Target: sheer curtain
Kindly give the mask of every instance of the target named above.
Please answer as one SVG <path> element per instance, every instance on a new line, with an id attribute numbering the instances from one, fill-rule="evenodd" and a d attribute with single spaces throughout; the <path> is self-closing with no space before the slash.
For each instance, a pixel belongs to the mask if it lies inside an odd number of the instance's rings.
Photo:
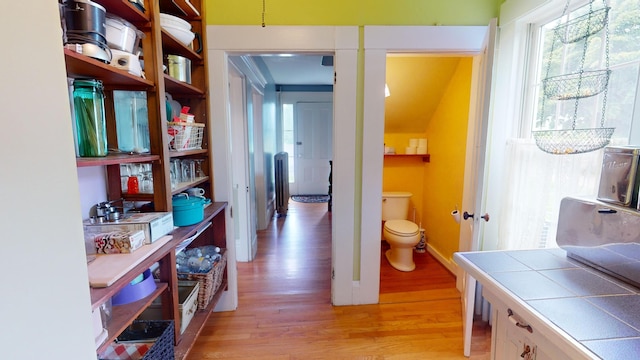
<path id="1" fill-rule="evenodd" d="M 561 155 L 552 155 L 541 151 L 531 139 L 510 139 L 506 145 L 506 186 L 504 190 L 500 223 L 498 249 L 522 249 L 556 247 L 555 238 L 559 208 L 561 199 L 567 196 L 581 196 L 594 198 L 597 194 L 601 168 L 603 149 L 583 154 Z"/>

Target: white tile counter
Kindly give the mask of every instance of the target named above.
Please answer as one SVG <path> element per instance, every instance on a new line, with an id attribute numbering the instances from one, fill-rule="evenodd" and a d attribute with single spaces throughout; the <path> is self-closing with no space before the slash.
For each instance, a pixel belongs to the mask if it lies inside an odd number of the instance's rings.
<path id="1" fill-rule="evenodd" d="M 640 358 L 640 289 L 632 286 L 566 257 L 566 251 L 559 249 L 534 250 L 470 252 L 454 254 L 454 261 L 483 286 L 483 294 L 487 299 L 504 305 L 527 321 L 536 337 L 552 349 L 561 349 L 566 359 L 631 359 Z"/>

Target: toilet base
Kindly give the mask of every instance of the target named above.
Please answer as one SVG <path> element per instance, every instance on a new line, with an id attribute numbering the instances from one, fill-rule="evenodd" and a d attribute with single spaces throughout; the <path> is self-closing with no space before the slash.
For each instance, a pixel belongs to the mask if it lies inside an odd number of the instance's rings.
<path id="1" fill-rule="evenodd" d="M 394 248 L 392 247 L 385 252 L 385 256 L 391 266 L 400 271 L 409 272 L 415 270 L 415 263 L 413 260 L 413 248 Z"/>

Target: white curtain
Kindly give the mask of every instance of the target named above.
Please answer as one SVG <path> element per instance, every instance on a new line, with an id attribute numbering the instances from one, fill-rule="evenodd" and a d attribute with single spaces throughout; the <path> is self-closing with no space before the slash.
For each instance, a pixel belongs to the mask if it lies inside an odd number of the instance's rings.
<path id="1" fill-rule="evenodd" d="M 600 178 L 603 150 L 581 154 L 563 155 L 554 155 L 543 152 L 535 144 L 533 140 L 525 139 L 510 139 L 506 145 L 506 187 L 503 193 L 498 246 L 500 250 L 556 247 L 555 238 L 560 201 L 563 197 L 571 196 L 596 198 Z"/>

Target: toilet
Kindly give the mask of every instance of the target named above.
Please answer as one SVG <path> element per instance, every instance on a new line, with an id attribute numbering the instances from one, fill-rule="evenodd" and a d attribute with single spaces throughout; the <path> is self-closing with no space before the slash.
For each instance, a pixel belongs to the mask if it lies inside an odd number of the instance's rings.
<path id="1" fill-rule="evenodd" d="M 409 192 L 382 192 L 382 219 L 384 223 L 383 232 L 383 239 L 389 243 L 390 249 L 386 251 L 385 255 L 390 264 L 396 269 L 402 271 L 412 271 L 416 268 L 413 258 L 413 250 L 420 240 L 419 227 L 414 222 L 407 220 L 409 212 L 410 201 L 412 194 Z"/>

